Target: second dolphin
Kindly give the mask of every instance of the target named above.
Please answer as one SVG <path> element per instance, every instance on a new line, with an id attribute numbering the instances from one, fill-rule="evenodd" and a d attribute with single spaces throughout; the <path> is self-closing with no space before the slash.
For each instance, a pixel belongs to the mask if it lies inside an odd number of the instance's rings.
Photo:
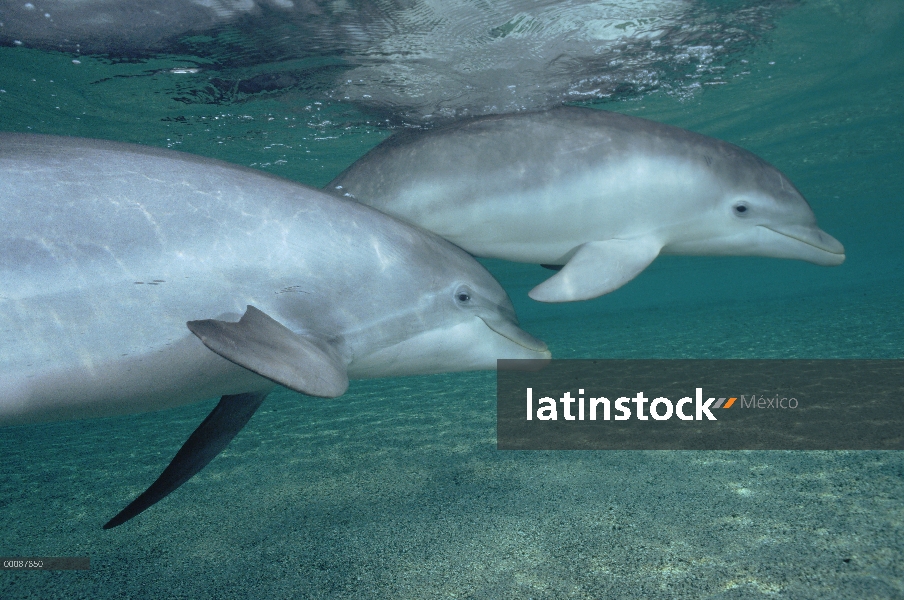
<path id="1" fill-rule="evenodd" d="M 407 132 L 387 139 L 326 186 L 328 191 L 349 197 L 439 234 L 475 255 L 539 264 L 562 270 L 529 292 L 533 299 L 546 302 L 580 301 L 609 293 L 633 279 L 660 254 L 711 255 L 749 255 L 797 259 L 828 266 L 841 264 L 845 258 L 843 245 L 819 228 L 808 202 L 782 173 L 750 152 L 726 142 L 653 121 L 599 110 L 568 107 L 542 112 L 477 118 L 427 132 Z"/>

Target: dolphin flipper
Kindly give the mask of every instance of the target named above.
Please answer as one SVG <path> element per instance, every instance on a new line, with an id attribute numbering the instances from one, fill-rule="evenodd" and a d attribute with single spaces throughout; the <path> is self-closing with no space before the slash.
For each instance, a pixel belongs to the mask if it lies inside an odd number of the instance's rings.
<path id="1" fill-rule="evenodd" d="M 261 311 L 249 305 L 239 322 L 234 323 L 210 319 L 187 322 L 187 326 L 206 346 L 221 356 L 235 363 L 284 386 L 307 395 L 332 398 L 340 396 L 347 390 L 349 383 L 346 366 L 334 350 L 324 343 L 313 340 L 293 332 Z"/>
<path id="2" fill-rule="evenodd" d="M 223 450 L 248 421 L 261 404 L 269 392 L 267 391 L 223 396 L 218 404 L 186 441 L 166 468 L 152 485 L 119 513 L 103 526 L 103 530 L 113 528 L 129 520 L 164 498 L 188 480 L 202 469 Z"/>
<path id="3" fill-rule="evenodd" d="M 662 246 L 653 239 L 641 239 L 613 239 L 584 243 L 558 273 L 532 289 L 528 296 L 535 300 L 545 302 L 561 302 L 591 299 L 613 291 L 634 278 L 650 264 L 658 255 Z"/>
<path id="4" fill-rule="evenodd" d="M 344 394 L 349 384 L 346 368 L 336 353 L 327 345 L 296 334 L 253 306 L 249 306 L 238 323 L 213 320 L 189 321 L 186 326 L 211 350 L 237 364 L 294 390 L 313 396 L 336 397 Z M 223 396 L 216 407 L 192 434 L 157 480 L 102 528 L 109 529 L 128 521 L 168 495 L 196 474 L 223 450 L 248 421 L 270 392 L 263 391 Z"/>

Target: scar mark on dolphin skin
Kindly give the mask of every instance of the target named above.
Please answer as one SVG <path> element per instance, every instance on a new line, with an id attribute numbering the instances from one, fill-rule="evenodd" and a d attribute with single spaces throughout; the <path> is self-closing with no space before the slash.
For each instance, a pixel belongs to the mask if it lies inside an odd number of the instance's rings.
<path id="1" fill-rule="evenodd" d="M 562 151 L 561 154 L 567 154 L 586 150 L 611 143 L 611 139 L 606 139 L 606 140 L 580 146 L 576 146 Z"/>
<path id="2" fill-rule="evenodd" d="M 707 166 L 711 167 L 712 165 L 712 157 L 708 155 L 704 155 L 704 158 L 707 164 Z"/>
<path id="3" fill-rule="evenodd" d="M 163 244 L 164 240 L 163 232 L 154 217 L 140 201 L 132 200 L 129 204 L 140 211 L 148 223 L 153 229 L 156 237 L 159 243 Z M 147 175 L 141 175 L 147 180 L 153 183 L 164 183 Z"/>
<path id="4" fill-rule="evenodd" d="M 302 286 L 290 286 L 278 291 L 274 294 L 291 293 L 299 293 L 310 294 L 311 292 L 300 289 Z"/>

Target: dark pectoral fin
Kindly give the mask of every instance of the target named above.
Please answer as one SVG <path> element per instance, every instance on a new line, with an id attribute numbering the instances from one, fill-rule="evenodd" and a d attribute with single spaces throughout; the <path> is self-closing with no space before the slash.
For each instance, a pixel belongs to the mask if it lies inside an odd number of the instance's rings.
<path id="1" fill-rule="evenodd" d="M 215 408 L 191 435 L 156 481 L 144 492 L 105 525 L 103 529 L 113 528 L 129 520 L 164 498 L 196 474 L 223 450 L 248 421 L 264 400 L 269 392 L 255 392 L 236 395 L 223 396 Z"/>
<path id="2" fill-rule="evenodd" d="M 560 271 L 563 267 L 564 265 L 542 264 L 540 266 L 546 269 L 547 269 L 555 271 Z"/>
<path id="3" fill-rule="evenodd" d="M 212 351 L 237 364 L 289 388 L 309 395 L 323 397 L 338 397 L 346 391 L 349 383 L 345 364 L 339 359 L 338 355 L 325 345 L 295 333 L 253 306 L 248 306 L 246 312 L 238 323 L 234 323 L 210 319 L 187 322 L 187 326 Z"/>

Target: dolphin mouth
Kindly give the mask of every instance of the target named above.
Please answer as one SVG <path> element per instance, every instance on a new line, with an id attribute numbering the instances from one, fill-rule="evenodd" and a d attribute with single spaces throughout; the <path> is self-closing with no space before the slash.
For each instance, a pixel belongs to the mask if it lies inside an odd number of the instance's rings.
<path id="1" fill-rule="evenodd" d="M 783 237 L 806 245 L 806 248 L 797 248 L 801 251 L 799 259 L 825 266 L 834 266 L 842 264 L 846 258 L 844 246 L 836 239 L 816 226 L 794 225 L 781 226 L 759 225 L 764 229 L 771 231 Z"/>
<path id="2" fill-rule="evenodd" d="M 480 316 L 481 320 L 492 330 L 515 343 L 529 350 L 540 353 L 548 353 L 548 347 L 546 343 L 523 330 L 511 321 L 500 318 L 491 318 Z"/>

